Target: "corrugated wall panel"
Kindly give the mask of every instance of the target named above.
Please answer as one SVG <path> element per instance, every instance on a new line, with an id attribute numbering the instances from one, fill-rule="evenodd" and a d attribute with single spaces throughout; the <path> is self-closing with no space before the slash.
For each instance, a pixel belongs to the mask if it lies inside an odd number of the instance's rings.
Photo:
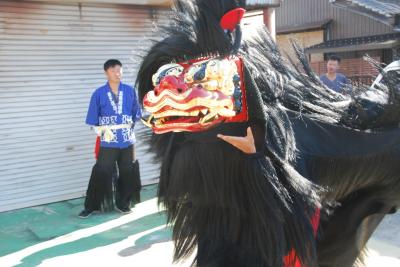
<path id="1" fill-rule="evenodd" d="M 327 19 L 333 19 L 332 32 L 332 38 L 337 39 L 362 36 L 381 34 L 393 32 L 393 29 L 389 26 L 366 17 L 346 10 L 334 7 L 328 0 L 290 0 L 288 1 L 282 1 L 280 7 L 276 9 L 276 24 L 277 28 L 308 24 L 315 22 L 323 21 Z"/>
<path id="2" fill-rule="evenodd" d="M 134 57 L 138 50 L 147 49 L 155 22 L 163 22 L 167 20 L 168 11 L 131 6 L 107 5 L 51 4 L 14 1 L 0 1 L 0 147 L 0 212 L 13 209 L 84 196 L 94 159 L 93 153 L 95 140 L 95 135 L 84 122 L 91 93 L 105 82 L 101 65 L 109 58 L 119 58 L 124 64 L 124 83 L 133 84 L 139 61 Z M 139 124 L 137 128 L 138 135 L 137 152 L 141 167 L 143 184 L 155 182 L 158 177 L 158 166 L 153 163 L 145 145 L 141 141 L 141 133 L 149 130 Z"/>

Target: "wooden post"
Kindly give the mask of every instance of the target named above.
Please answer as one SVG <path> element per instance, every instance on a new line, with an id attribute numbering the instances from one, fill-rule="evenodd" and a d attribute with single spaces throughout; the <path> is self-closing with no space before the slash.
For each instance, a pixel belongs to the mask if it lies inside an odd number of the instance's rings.
<path id="1" fill-rule="evenodd" d="M 264 19 L 264 23 L 267 27 L 273 39 L 276 41 L 276 30 L 275 9 L 273 8 L 267 8 L 263 10 Z"/>

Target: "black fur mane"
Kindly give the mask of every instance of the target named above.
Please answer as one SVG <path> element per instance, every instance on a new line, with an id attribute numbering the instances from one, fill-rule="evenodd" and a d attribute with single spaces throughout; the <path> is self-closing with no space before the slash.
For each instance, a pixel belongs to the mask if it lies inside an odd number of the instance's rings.
<path id="1" fill-rule="evenodd" d="M 312 71 L 300 49 L 294 45 L 304 69 L 300 71 L 283 58 L 264 27 L 247 35 L 238 25 L 233 33 L 225 32 L 219 25 L 220 18 L 228 11 L 237 7 L 245 7 L 245 1 L 223 0 L 200 0 L 192 1 L 176 0 L 171 24 L 162 28 L 163 39 L 154 44 L 143 59 L 137 78 L 140 100 L 152 89 L 151 77 L 161 65 L 207 56 L 218 57 L 237 55 L 243 59 L 245 67 L 245 83 L 247 91 L 249 122 L 244 125 L 222 126 L 203 134 L 171 133 L 152 136 L 150 143 L 162 163 L 159 190 L 159 201 L 166 206 L 169 222 L 174 223 L 175 261 L 183 258 L 192 252 L 196 245 L 200 244 L 197 261 L 206 261 L 215 256 L 215 252 L 226 253 L 219 244 L 227 245 L 240 256 L 240 248 L 254 256 L 256 263 L 242 263 L 246 266 L 283 266 L 282 258 L 293 248 L 304 265 L 308 267 L 317 266 L 313 231 L 309 221 L 319 204 L 319 188 L 297 173 L 294 168 L 301 153 L 296 146 L 299 139 L 293 122 L 304 117 L 314 122 L 346 129 L 351 133 L 367 129 L 380 132 L 396 127 L 400 120 L 399 97 L 394 88 L 396 83 L 395 77 L 387 77 L 389 81 L 387 88 L 381 88 L 387 95 L 387 102 L 383 104 L 366 99 L 363 95 L 343 96 L 324 87 Z M 257 131 L 256 142 L 263 156 L 255 161 L 215 138 L 217 131 L 225 131 L 240 135 L 249 124 Z M 261 172 L 255 172 L 254 162 L 261 166 Z M 234 169 L 239 165 L 233 162 L 243 162 L 243 168 Z M 334 190 L 339 189 L 344 183 L 334 184 Z M 252 197 L 240 192 L 253 192 Z M 249 225 L 250 230 L 242 225 Z M 237 170 L 234 174 L 228 171 Z M 230 176 L 232 181 L 225 178 Z"/>

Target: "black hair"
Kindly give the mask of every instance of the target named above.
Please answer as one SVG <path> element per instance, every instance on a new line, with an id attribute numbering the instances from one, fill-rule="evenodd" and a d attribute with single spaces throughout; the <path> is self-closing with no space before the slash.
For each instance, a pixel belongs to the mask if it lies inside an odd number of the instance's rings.
<path id="1" fill-rule="evenodd" d="M 328 59 L 329 62 L 329 60 L 332 61 L 337 61 L 339 64 L 341 62 L 341 58 L 339 56 L 335 55 L 330 55 Z"/>
<path id="2" fill-rule="evenodd" d="M 117 65 L 121 66 L 122 68 L 122 64 L 119 60 L 115 59 L 111 59 L 107 60 L 104 64 L 104 71 L 106 71 L 110 68 L 115 67 Z"/>

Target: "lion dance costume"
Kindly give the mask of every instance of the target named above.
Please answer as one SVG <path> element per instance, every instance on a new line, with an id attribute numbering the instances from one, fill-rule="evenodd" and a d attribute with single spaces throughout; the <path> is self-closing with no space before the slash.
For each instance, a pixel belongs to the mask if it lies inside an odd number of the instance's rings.
<path id="1" fill-rule="evenodd" d="M 331 91 L 323 86 L 309 68 L 298 48 L 299 58 L 304 64 L 303 74 L 284 60 L 266 30 L 262 28 L 247 33 L 241 29 L 240 21 L 245 11 L 245 1 L 223 0 L 207 0 L 185 1 L 175 1 L 174 15 L 171 24 L 163 29 L 164 38 L 154 44 L 143 59 L 137 79 L 140 99 L 150 116 L 142 120 L 154 131 L 149 142 L 162 164 L 158 194 L 159 202 L 166 207 L 169 222 L 173 223 L 173 239 L 175 243 L 175 260 L 184 259 L 198 248 L 194 264 L 198 266 L 239 266 L 243 267 L 318 266 L 320 252 L 331 251 L 327 245 L 317 243 L 316 236 L 320 214 L 326 207 L 337 208 L 329 204 L 344 199 L 358 189 L 341 182 L 327 182 L 335 172 L 344 175 L 340 180 L 344 180 L 347 174 L 339 165 L 328 167 L 330 163 L 335 164 L 349 147 L 335 148 L 339 151 L 328 160 L 317 156 L 328 156 L 330 147 L 318 150 L 321 138 L 313 142 L 313 137 L 321 137 L 328 127 L 337 129 L 347 136 L 364 135 L 363 128 L 395 127 L 399 121 L 398 96 L 390 93 L 386 104 L 358 97 L 346 97 Z M 257 153 L 247 154 L 218 138 L 217 134 L 245 137 L 247 126 L 252 128 Z M 329 257 L 355 262 L 359 252 L 353 257 L 347 253 L 355 243 L 337 240 L 335 246 L 351 245 L 345 252 L 339 250 Z M 395 207 L 397 202 L 394 197 L 392 202 L 387 202 L 381 207 Z M 391 160 L 386 172 L 397 172 Z M 340 216 L 340 211 L 337 226 L 349 218 Z M 391 156 L 399 160 L 399 151 L 392 151 Z M 392 188 L 399 188 L 398 182 L 393 179 Z M 369 152 L 361 151 L 358 159 Z M 392 144 L 400 145 L 398 138 Z M 366 218 L 368 211 L 359 216 Z M 348 189 L 339 190 L 340 185 Z"/>

